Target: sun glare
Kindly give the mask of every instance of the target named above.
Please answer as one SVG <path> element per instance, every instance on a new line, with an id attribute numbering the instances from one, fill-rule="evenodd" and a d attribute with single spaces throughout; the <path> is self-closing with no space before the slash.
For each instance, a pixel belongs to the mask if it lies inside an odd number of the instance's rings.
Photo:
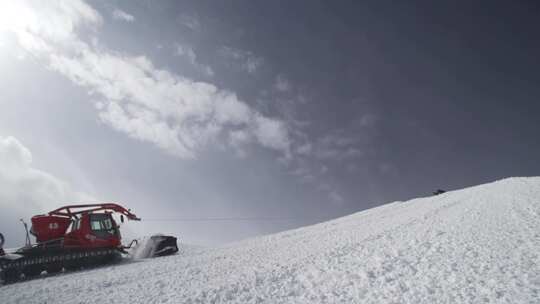
<path id="1" fill-rule="evenodd" d="M 30 11 L 23 1 L 0 1 L 0 31 L 14 31 L 19 30 L 27 26 L 29 21 L 32 19 L 32 15 Z"/>

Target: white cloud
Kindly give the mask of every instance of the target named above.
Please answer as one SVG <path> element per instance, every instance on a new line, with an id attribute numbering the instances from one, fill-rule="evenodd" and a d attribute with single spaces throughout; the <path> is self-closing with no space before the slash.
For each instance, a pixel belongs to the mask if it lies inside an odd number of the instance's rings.
<path id="1" fill-rule="evenodd" d="M 198 16 L 196 15 L 183 14 L 178 17 L 179 22 L 190 29 L 194 31 L 196 31 L 200 30 L 201 26 Z"/>
<path id="2" fill-rule="evenodd" d="M 289 173 L 294 176 L 297 176 L 301 181 L 313 184 L 322 192 L 326 195 L 331 203 L 341 205 L 346 201 L 343 196 L 337 189 L 335 182 L 331 182 L 331 171 L 328 164 L 333 163 L 343 162 L 347 167 L 353 164 L 357 166 L 357 160 L 364 155 L 363 151 L 357 147 L 360 142 L 354 137 L 348 136 L 342 131 L 337 130 L 321 137 L 314 141 L 308 140 L 307 135 L 299 133 L 299 136 L 304 143 L 293 147 L 295 154 L 295 158 L 290 162 L 284 162 L 284 165 L 290 168 Z"/>
<path id="3" fill-rule="evenodd" d="M 234 130 L 236 131 L 231 131 L 229 135 L 229 143 L 234 149 L 238 157 L 246 157 L 247 153 L 245 149 L 245 147 L 251 140 L 252 135 L 244 130 Z"/>
<path id="4" fill-rule="evenodd" d="M 341 205 L 344 203 L 344 199 L 341 194 L 334 190 L 334 191 L 329 192 L 328 196 L 330 200 L 330 202 L 337 205 Z"/>
<path id="5" fill-rule="evenodd" d="M 277 120 L 268 118 L 261 115 L 257 115 L 255 119 L 255 130 L 254 132 L 260 144 L 266 147 L 271 148 L 285 152 L 286 156 L 290 156 L 290 142 L 288 136 L 287 137 L 288 132 L 285 125 L 282 121 Z"/>
<path id="6" fill-rule="evenodd" d="M 292 175 L 297 177 L 300 181 L 305 183 L 308 182 L 313 182 L 315 181 L 315 177 L 310 169 L 306 166 L 299 166 L 294 169 L 294 170 L 288 172 Z"/>
<path id="7" fill-rule="evenodd" d="M 382 175 L 392 176 L 395 177 L 399 175 L 399 171 L 397 167 L 391 163 L 385 162 L 383 162 L 378 165 L 379 171 Z"/>
<path id="8" fill-rule="evenodd" d="M 327 196 L 331 204 L 342 205 L 345 201 L 345 199 L 341 193 L 336 189 L 336 187 L 328 183 L 323 182 L 318 185 L 318 190 L 326 193 Z"/>
<path id="9" fill-rule="evenodd" d="M 311 154 L 313 147 L 311 143 L 307 143 L 300 146 L 296 149 L 296 152 L 301 155 L 307 155 Z"/>
<path id="10" fill-rule="evenodd" d="M 39 53 L 55 51 L 51 44 L 76 49 L 79 47 L 84 47 L 75 35 L 74 29 L 83 25 L 87 25 L 92 27 L 99 26 L 103 20 L 99 13 L 82 1 L 78 0 L 51 3 L 43 1 L 29 1 L 21 0 L 19 1 L 4 1 L 0 2 L 0 31 L 8 31 L 16 34 L 19 44 L 27 51 L 34 54 L 39 55 Z"/>
<path id="11" fill-rule="evenodd" d="M 326 174 L 324 173 L 328 172 L 328 167 L 324 165 L 322 166 L 321 166 L 320 170 L 321 174 Z"/>
<path id="12" fill-rule="evenodd" d="M 188 46 L 184 46 L 177 43 L 176 45 L 175 43 L 175 55 L 185 57 L 188 61 L 190 63 L 194 66 L 200 71 L 208 76 L 212 77 L 215 74 L 213 70 L 210 66 L 202 64 L 198 61 L 197 56 L 193 49 L 194 48 L 192 48 Z"/>
<path id="13" fill-rule="evenodd" d="M 110 102 L 107 106 L 105 111 L 100 112 L 100 118 L 106 123 L 116 129 L 125 133 L 131 137 L 143 141 L 153 143 L 158 147 L 174 155 L 184 158 L 192 158 L 195 156 L 193 150 L 193 142 L 182 142 L 175 130 L 167 125 L 164 121 L 158 119 L 157 115 L 153 112 L 138 106 L 130 105 L 127 111 L 115 102 Z"/>
<path id="14" fill-rule="evenodd" d="M 11 204 L 16 201 L 22 201 L 32 205 L 32 207 L 38 207 L 31 212 L 37 212 L 44 211 L 42 207 L 49 208 L 63 202 L 76 201 L 82 201 L 92 199 L 89 195 L 73 191 L 69 184 L 43 171 L 33 168 L 32 163 L 33 160 L 31 152 L 15 138 L 10 136 L 6 137 L 0 136 L 0 173 L 0 178 L 2 187 L 0 187 L 0 204 L 2 204 L 2 210 L 7 210 L 3 207 L 9 208 L 18 207 Z"/>
<path id="15" fill-rule="evenodd" d="M 191 47 L 183 46 L 179 44 L 176 44 L 176 52 L 175 54 L 179 56 L 184 56 L 193 64 L 197 64 L 197 58 L 192 48 Z"/>
<path id="16" fill-rule="evenodd" d="M 69 184 L 48 173 L 33 167 L 32 162 L 32 154 L 25 146 L 15 138 L 10 136 L 6 137 L 0 136 L 0 230 L 7 234 L 15 225 L 19 218 L 23 218 L 27 220 L 34 215 L 47 212 L 59 207 L 62 204 L 73 202 L 96 201 L 91 196 L 80 192 L 74 191 Z M 15 236 L 10 236 L 12 240 Z"/>
<path id="17" fill-rule="evenodd" d="M 363 156 L 363 151 L 356 147 L 358 141 L 356 138 L 344 135 L 342 132 L 334 132 L 318 139 L 314 144 L 309 154 L 320 160 L 338 161 L 356 159 Z"/>
<path id="18" fill-rule="evenodd" d="M 378 118 L 375 114 L 367 113 L 368 114 L 364 114 L 360 117 L 359 122 L 360 126 L 365 127 L 367 127 L 375 125 L 378 120 Z"/>
<path id="19" fill-rule="evenodd" d="M 238 49 L 230 47 L 223 47 L 218 50 L 218 54 L 227 59 L 229 59 L 239 63 L 240 68 L 250 74 L 256 73 L 259 68 L 264 64 L 264 58 L 257 56 L 251 52 Z"/>
<path id="20" fill-rule="evenodd" d="M 112 13 L 113 19 L 118 20 L 129 22 L 131 22 L 135 21 L 135 17 L 132 15 L 122 10 L 118 9 L 114 9 Z"/>
<path id="21" fill-rule="evenodd" d="M 248 56 L 243 64 L 242 63 L 242 68 L 248 72 L 248 73 L 253 74 L 258 70 L 261 65 L 262 67 L 263 62 L 264 62 L 262 58 L 260 57 Z"/>
<path id="22" fill-rule="evenodd" d="M 291 89 L 291 85 L 289 81 L 282 75 L 278 75 L 276 78 L 274 86 L 278 91 L 285 92 L 289 91 Z"/>
<path id="23" fill-rule="evenodd" d="M 60 73 L 76 84 L 86 88 L 101 101 L 95 104 L 101 120 L 116 130 L 138 140 L 151 143 L 170 154 L 183 158 L 195 158 L 200 150 L 210 143 L 221 141 L 228 142 L 232 132 L 241 130 L 249 134 L 249 141 L 290 156 L 290 136 L 284 121 L 263 116 L 238 98 L 233 92 L 221 89 L 209 83 L 195 81 L 154 66 L 146 56 L 133 56 L 101 47 L 94 37 L 88 38 L 95 43 L 89 44 L 79 38 L 76 32 L 81 25 L 86 25 L 86 29 L 96 32 L 102 23 L 99 13 L 82 1 L 67 1 L 55 2 L 39 7 L 42 2 L 21 2 L 3 7 L 2 16 L 15 15 L 22 13 L 33 18 L 23 19 L 14 18 L 9 22 L 4 22 L 0 28 L 9 30 L 15 34 L 23 50 L 30 52 L 43 62 L 51 69 Z M 186 56 L 196 59 L 196 55 L 188 50 Z M 58 24 L 65 26 L 59 28 Z"/>

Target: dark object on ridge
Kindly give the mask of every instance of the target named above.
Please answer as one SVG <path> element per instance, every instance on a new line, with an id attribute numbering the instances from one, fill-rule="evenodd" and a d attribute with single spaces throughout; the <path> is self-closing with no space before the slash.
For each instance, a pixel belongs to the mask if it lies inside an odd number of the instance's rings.
<path id="1" fill-rule="evenodd" d="M 3 249 L 4 241 L 5 241 L 4 237 L 0 232 L 0 256 L 4 256 L 5 254 L 4 250 Z"/>
<path id="2" fill-rule="evenodd" d="M 433 192 L 433 195 L 439 195 L 445 193 L 446 191 L 441 189 L 437 189 L 437 190 Z"/>

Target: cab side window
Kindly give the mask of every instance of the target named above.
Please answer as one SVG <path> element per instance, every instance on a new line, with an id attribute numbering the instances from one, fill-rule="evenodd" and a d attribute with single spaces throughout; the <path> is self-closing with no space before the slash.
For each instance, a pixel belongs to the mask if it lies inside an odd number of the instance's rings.
<path id="1" fill-rule="evenodd" d="M 67 232 L 70 232 L 75 231 L 80 229 L 80 219 L 75 219 L 69 227 Z"/>

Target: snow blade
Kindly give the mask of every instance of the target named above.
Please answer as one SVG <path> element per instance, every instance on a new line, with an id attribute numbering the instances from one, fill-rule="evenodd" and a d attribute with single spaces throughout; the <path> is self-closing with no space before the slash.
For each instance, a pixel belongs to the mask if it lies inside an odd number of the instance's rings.
<path id="1" fill-rule="evenodd" d="M 158 234 L 139 239 L 136 245 L 131 249 L 129 253 L 132 258 L 137 259 L 141 259 L 157 257 L 175 254 L 175 253 L 179 251 L 177 244 L 177 238 L 172 236 Z"/>
<path id="2" fill-rule="evenodd" d="M 159 235 L 155 235 L 151 237 L 155 245 L 153 252 L 152 257 L 157 257 L 162 256 L 171 255 L 179 251 L 177 244 L 177 238 L 172 236 Z"/>

